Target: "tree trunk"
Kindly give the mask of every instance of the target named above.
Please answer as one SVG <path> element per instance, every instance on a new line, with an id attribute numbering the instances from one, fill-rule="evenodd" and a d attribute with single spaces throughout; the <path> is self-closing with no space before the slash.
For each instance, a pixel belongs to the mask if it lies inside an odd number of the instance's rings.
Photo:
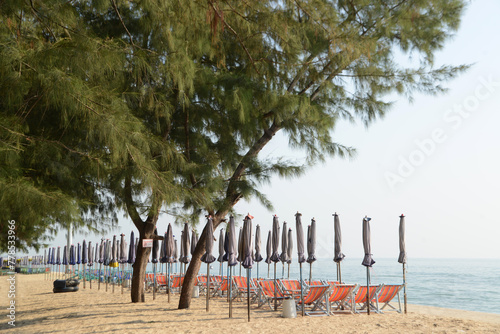
<path id="1" fill-rule="evenodd" d="M 144 231 L 139 231 L 139 240 L 137 250 L 136 259 L 133 265 L 133 270 L 131 292 L 131 301 L 134 303 L 141 302 L 145 302 L 145 291 L 144 286 L 147 263 L 151 252 L 151 248 L 142 248 L 142 239 L 151 239 L 154 237 L 154 233 L 155 225 L 151 224 L 144 224 Z"/>
<path id="2" fill-rule="evenodd" d="M 192 292 L 196 278 L 200 268 L 201 264 L 201 258 L 205 252 L 205 245 L 206 231 L 205 227 L 196 246 L 196 247 L 190 263 L 186 272 L 183 284 L 179 301 L 178 309 L 185 309 L 189 308 L 192 296 Z M 213 223 L 214 225 L 214 230 L 220 224 L 222 219 L 227 213 L 226 211 L 215 214 Z"/>

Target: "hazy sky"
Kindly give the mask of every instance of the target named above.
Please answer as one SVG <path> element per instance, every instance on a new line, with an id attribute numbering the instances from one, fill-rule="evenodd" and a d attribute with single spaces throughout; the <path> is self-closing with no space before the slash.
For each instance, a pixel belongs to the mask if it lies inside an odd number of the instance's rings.
<path id="1" fill-rule="evenodd" d="M 361 219 L 367 214 L 371 219 L 373 259 L 398 256 L 398 233 L 399 215 L 406 214 L 407 257 L 499 258 L 500 219 L 496 210 L 500 200 L 500 179 L 497 174 L 500 169 L 500 112 L 500 67 L 498 63 L 500 52 L 500 19 L 500 0 L 477 0 L 470 3 L 457 34 L 436 57 L 436 64 L 475 64 L 468 72 L 446 84 L 450 92 L 437 96 L 416 95 L 412 105 L 401 97 L 385 118 L 366 128 L 361 124 L 340 123 L 335 132 L 335 141 L 357 149 L 357 156 L 349 160 L 333 159 L 308 171 L 304 177 L 292 180 L 273 179 L 271 184 L 260 188 L 273 203 L 276 211 L 270 212 L 255 202 L 238 204 L 235 209 L 242 215 L 250 212 L 254 217 L 254 226 L 260 223 L 264 241 L 272 223 L 272 215 L 276 213 L 282 222 L 287 221 L 289 227 L 295 230 L 295 212 L 300 211 L 305 229 L 313 216 L 317 223 L 317 256 L 333 257 L 333 213 L 338 212 L 342 226 L 343 252 L 350 258 L 363 258 Z M 287 152 L 287 142 L 278 136 L 261 154 L 270 156 Z M 132 223 L 123 220 L 115 234 L 123 232 L 128 234 L 134 229 Z M 162 234 L 173 217 L 162 216 L 158 223 L 158 231 Z M 64 245 L 64 232 L 53 243 Z M 174 225 L 174 234 L 180 235 L 180 227 Z M 74 236 L 75 243 L 82 240 L 83 236 Z M 97 236 L 86 239 L 97 241 Z"/>

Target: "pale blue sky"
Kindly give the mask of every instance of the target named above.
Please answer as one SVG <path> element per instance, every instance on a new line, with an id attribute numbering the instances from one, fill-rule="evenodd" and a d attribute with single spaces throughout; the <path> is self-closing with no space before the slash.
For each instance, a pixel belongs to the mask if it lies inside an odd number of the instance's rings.
<path id="1" fill-rule="evenodd" d="M 350 160 L 334 159 L 309 170 L 305 176 L 292 180 L 273 179 L 271 185 L 260 188 L 274 204 L 275 212 L 268 211 L 255 202 L 238 204 L 235 209 L 241 214 L 251 213 L 254 217 L 254 224 L 260 224 L 264 239 L 271 226 L 273 213 L 288 222 L 288 227 L 295 229 L 294 213 L 300 210 L 305 227 L 313 216 L 317 220 L 318 256 L 333 257 L 333 212 L 339 213 L 342 228 L 344 253 L 350 258 L 363 257 L 361 222 L 365 214 L 372 218 L 372 250 L 374 258 L 398 257 L 398 226 L 401 213 L 406 215 L 407 252 L 409 257 L 499 258 L 500 219 L 495 207 L 500 201 L 500 179 L 497 174 L 500 169 L 500 112 L 500 67 L 497 63 L 500 53 L 499 22 L 500 0 L 477 0 L 470 3 L 457 34 L 436 57 L 436 64 L 475 64 L 469 71 L 445 85 L 450 89 L 447 94 L 438 96 L 416 95 L 412 105 L 401 97 L 385 118 L 374 123 L 367 129 L 361 124 L 340 123 L 335 132 L 337 142 L 357 148 L 357 156 Z M 262 154 L 280 154 L 287 152 L 286 142 L 278 136 L 275 140 Z M 158 232 L 163 233 L 173 218 L 165 215 L 159 219 Z M 130 233 L 134 225 L 123 220 L 115 233 Z M 63 245 L 65 236 L 62 232 L 55 244 Z M 174 227 L 174 234 L 180 234 L 180 227 Z M 83 236 L 76 236 L 74 240 L 82 242 Z M 98 236 L 90 238 L 93 242 L 99 240 Z"/>

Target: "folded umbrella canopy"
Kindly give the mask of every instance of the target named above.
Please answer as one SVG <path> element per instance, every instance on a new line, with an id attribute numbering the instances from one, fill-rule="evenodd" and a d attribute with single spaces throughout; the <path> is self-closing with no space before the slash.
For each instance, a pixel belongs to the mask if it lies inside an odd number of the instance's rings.
<path id="1" fill-rule="evenodd" d="M 228 243 L 228 266 L 230 267 L 229 276 L 229 318 L 232 318 L 232 267 L 238 263 L 236 256 L 237 252 L 236 248 L 237 246 L 237 242 L 235 230 L 235 225 L 234 218 L 231 214 L 229 221 L 229 225 L 228 230 L 229 230 Z"/>
<path id="2" fill-rule="evenodd" d="M 121 278 L 120 276 L 121 282 L 121 292 L 123 295 L 124 291 L 124 281 L 125 283 L 124 276 L 124 267 L 126 262 L 127 264 L 127 245 L 125 239 L 125 234 L 121 232 L 120 237 L 119 257 L 118 261 L 120 265 L 121 269 Z"/>
<path id="3" fill-rule="evenodd" d="M 399 245 L 400 251 L 398 259 L 398 262 L 402 264 L 403 268 L 404 300 L 404 313 L 407 314 L 407 306 L 406 283 L 406 277 L 405 273 L 406 273 L 405 265 L 407 261 L 406 249 L 405 244 L 405 217 L 403 214 L 400 216 L 399 231 Z"/>
<path id="4" fill-rule="evenodd" d="M 273 218 L 272 240 L 272 252 L 271 259 L 274 263 L 274 294 L 276 297 L 277 293 L 276 288 L 277 284 L 276 273 L 276 263 L 280 261 L 278 250 L 279 246 L 279 234 L 280 230 L 279 223 L 277 215 L 274 215 Z M 275 297 L 274 309 L 276 312 L 277 310 L 277 300 Z"/>
<path id="5" fill-rule="evenodd" d="M 263 259 L 262 255 L 261 254 L 261 237 L 260 226 L 258 223 L 256 227 L 255 238 L 255 248 L 254 261 L 257 262 L 257 279 L 259 279 L 259 264 Z"/>
<path id="6" fill-rule="evenodd" d="M 282 240 L 281 244 L 282 248 L 282 251 L 280 255 L 280 259 L 282 263 L 283 268 L 282 271 L 282 278 L 284 278 L 284 271 L 285 265 L 288 261 L 288 255 L 287 251 L 288 247 L 288 236 L 287 223 L 283 221 Z"/>
<path id="7" fill-rule="evenodd" d="M 288 280 L 290 277 L 290 265 L 292 261 L 293 245 L 293 241 L 292 230 L 290 227 L 288 231 L 287 244 L 287 255 L 288 273 Z"/>
<path id="8" fill-rule="evenodd" d="M 183 263 L 184 265 L 184 273 L 186 270 L 187 265 L 190 261 L 189 257 L 190 251 L 190 241 L 189 228 L 187 223 L 185 223 L 184 226 L 183 232 L 181 238 L 181 256 L 179 260 L 179 262 Z"/>
<path id="9" fill-rule="evenodd" d="M 250 291 L 251 279 L 250 281 L 251 274 L 251 270 L 253 265 L 252 250 L 252 217 L 249 213 L 244 220 L 243 233 L 243 237 L 242 237 L 244 257 L 242 263 L 243 267 L 247 270 L 247 305 L 248 321 L 250 321 Z"/>
<path id="10" fill-rule="evenodd" d="M 82 247 L 80 243 L 78 241 L 77 246 L 77 255 L 76 264 L 78 264 L 78 273 L 80 274 L 81 255 Z"/>
<path id="11" fill-rule="evenodd" d="M 72 266 L 73 266 L 73 269 L 71 270 L 74 270 L 74 266 L 76 263 L 76 259 L 75 246 L 73 245 L 70 246 L 69 259 L 68 264 Z"/>
<path id="12" fill-rule="evenodd" d="M 99 265 L 98 282 L 98 290 L 100 290 L 100 285 L 102 274 L 102 266 L 104 262 L 105 254 L 105 247 L 104 238 L 101 238 L 101 241 L 99 247 L 99 254 L 98 261 Z"/>
<path id="13" fill-rule="evenodd" d="M 302 263 L 306 262 L 306 259 L 304 253 L 304 237 L 301 219 L 302 213 L 301 215 L 298 211 L 295 216 L 296 216 L 296 226 L 297 242 L 297 246 L 298 260 L 300 271 L 300 278 L 301 294 L 302 316 L 304 316 L 304 303 L 303 288 L 302 267 Z"/>
<path id="14" fill-rule="evenodd" d="M 65 244 L 63 251 L 62 265 L 64 266 L 67 266 L 68 264 L 68 250 L 66 245 Z M 66 274 L 66 267 L 65 267 L 64 272 L 64 277 Z"/>
<path id="15" fill-rule="evenodd" d="M 269 230 L 266 245 L 266 258 L 264 262 L 268 264 L 268 277 L 269 279 L 270 264 L 272 261 L 271 262 L 272 250 L 272 235 L 271 230 Z"/>
<path id="16" fill-rule="evenodd" d="M 345 257 L 341 250 L 342 243 L 340 222 L 337 213 L 334 213 L 334 262 L 336 262 L 337 268 L 337 280 L 340 284 L 341 282 L 341 268 L 340 263 Z"/>
<path id="17" fill-rule="evenodd" d="M 217 259 L 217 260 L 220 264 L 220 275 L 223 276 L 223 266 L 225 249 L 224 248 L 225 240 L 224 235 L 224 231 L 225 230 L 221 229 L 219 235 L 219 243 L 218 245 L 219 255 Z"/>
<path id="18" fill-rule="evenodd" d="M 168 302 L 170 302 L 170 277 L 171 265 L 174 261 L 175 241 L 174 243 L 172 228 L 170 222 L 167 228 L 165 244 L 165 253 L 167 265 L 167 287 L 166 291 L 168 294 Z"/>
<path id="19" fill-rule="evenodd" d="M 87 244 L 85 240 L 83 240 L 82 251 L 82 255 L 83 273 L 83 287 L 85 288 L 86 273 L 86 269 L 85 267 L 88 261 L 88 257 Z"/>
<path id="20" fill-rule="evenodd" d="M 369 221 L 370 223 L 371 218 L 365 216 L 363 219 L 363 244 L 365 256 L 361 264 L 366 267 L 367 273 L 367 298 L 366 300 L 367 314 L 370 315 L 369 286 L 370 284 L 370 274 L 369 269 L 375 262 L 372 257 L 371 250 L 371 237 L 370 226 Z"/>
<path id="21" fill-rule="evenodd" d="M 130 236 L 130 241 L 128 254 L 127 263 L 130 265 L 134 263 L 135 262 L 136 254 L 135 240 L 134 233 L 132 230 Z"/>
<path id="22" fill-rule="evenodd" d="M 206 225 L 204 230 L 205 236 L 205 253 L 201 256 L 201 261 L 207 264 L 207 282 L 206 305 L 206 310 L 208 313 L 209 309 L 210 283 L 210 264 L 214 262 L 216 258 L 212 255 L 213 241 L 213 220 L 211 216 L 208 216 Z"/>
<path id="23" fill-rule="evenodd" d="M 312 263 L 316 261 L 315 251 L 316 243 L 316 222 L 314 218 L 312 218 L 310 227 L 309 225 L 308 228 L 308 237 L 307 244 L 308 256 L 307 261 L 310 265 L 310 270 L 309 281 L 311 284 L 312 278 Z"/>
<path id="24" fill-rule="evenodd" d="M 243 230 L 240 226 L 238 241 L 238 253 L 237 260 L 240 264 L 240 277 L 241 275 L 241 268 L 242 262 L 244 258 L 243 239 Z"/>
<path id="25" fill-rule="evenodd" d="M 190 253 L 192 257 L 194 253 L 195 252 L 196 246 L 198 242 L 198 237 L 195 231 L 193 230 L 191 234 L 191 238 Z"/>
<path id="26" fill-rule="evenodd" d="M 93 275 L 92 270 L 94 254 L 93 251 L 92 243 L 90 240 L 88 243 L 88 251 L 87 253 L 88 257 L 88 261 L 87 266 L 89 266 L 90 272 L 89 270 L 89 274 L 90 290 L 92 287 L 92 277 Z"/>
<path id="27" fill-rule="evenodd" d="M 155 300 L 156 294 L 156 281 L 157 283 L 156 276 L 156 264 L 158 263 L 159 253 L 159 243 L 158 239 L 154 238 L 153 241 L 152 253 L 152 257 L 151 261 L 153 264 L 153 300 Z M 157 229 L 155 228 L 154 233 L 155 238 L 157 235 Z"/>

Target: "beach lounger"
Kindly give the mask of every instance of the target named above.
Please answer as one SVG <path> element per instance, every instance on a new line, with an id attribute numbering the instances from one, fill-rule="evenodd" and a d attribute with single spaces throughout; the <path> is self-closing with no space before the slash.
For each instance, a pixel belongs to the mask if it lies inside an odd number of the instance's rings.
<path id="1" fill-rule="evenodd" d="M 399 293 L 402 288 L 403 290 L 404 284 L 400 285 L 383 285 L 376 294 L 374 299 L 376 304 L 376 311 L 379 313 L 383 313 L 382 311 L 387 305 L 393 310 L 401 313 L 401 302 Z M 398 309 L 389 303 L 394 299 L 397 294 L 398 300 Z M 384 304 L 381 306 L 380 308 L 380 304 Z"/>
<path id="2" fill-rule="evenodd" d="M 288 296 L 294 299 L 299 299 L 301 294 L 301 285 L 299 280 L 291 280 L 288 279 L 284 280 L 279 280 L 279 283 L 284 295 L 288 297 Z M 306 293 L 306 289 L 304 286 L 304 294 Z"/>
<path id="3" fill-rule="evenodd" d="M 339 284 L 336 282 L 328 282 L 331 288 L 328 299 L 328 301 L 330 304 L 330 308 L 332 315 L 334 310 L 341 311 L 346 309 L 346 304 L 346 300 L 353 297 L 354 294 L 358 288 L 358 285 L 354 284 Z M 348 307 L 347 308 L 350 312 L 353 309 Z"/>
<path id="4" fill-rule="evenodd" d="M 330 289 L 330 285 L 313 285 L 309 287 L 306 295 L 304 297 L 304 304 L 306 307 L 309 306 L 311 310 L 304 313 L 307 315 L 330 315 L 330 303 L 328 302 L 328 298 Z M 297 309 L 301 310 L 302 306 L 302 302 L 299 298 L 297 305 Z"/>
<path id="5" fill-rule="evenodd" d="M 171 278 L 170 282 L 171 284 L 171 288 L 173 291 L 176 290 L 180 292 L 180 287 L 181 289 L 184 280 L 184 276 L 172 275 Z"/>
<path id="6" fill-rule="evenodd" d="M 246 297 L 248 292 L 247 278 L 243 276 L 234 276 L 233 279 L 233 283 L 236 285 L 238 293 L 238 297 L 241 301 L 242 297 Z M 250 290 L 251 298 L 252 302 L 256 300 L 257 299 L 259 294 L 258 289 L 255 285 L 254 287 L 254 283 L 251 279 L 250 282 Z"/>
<path id="7" fill-rule="evenodd" d="M 273 304 L 276 299 L 280 306 L 285 297 L 278 284 L 276 284 L 276 294 L 274 293 L 275 287 L 274 280 L 259 280 L 258 283 L 259 290 L 258 307 L 260 307 L 267 303 L 269 305 L 270 309 L 274 308 Z"/>
<path id="8" fill-rule="evenodd" d="M 369 295 L 368 300 L 371 302 L 367 306 L 367 287 L 360 284 L 356 292 L 352 297 L 347 299 L 346 303 L 350 306 L 353 313 L 359 313 L 362 311 L 367 311 L 368 306 L 376 312 L 376 306 L 373 305 L 372 302 L 376 294 L 380 289 L 383 285 L 373 285 L 369 287 Z"/>

